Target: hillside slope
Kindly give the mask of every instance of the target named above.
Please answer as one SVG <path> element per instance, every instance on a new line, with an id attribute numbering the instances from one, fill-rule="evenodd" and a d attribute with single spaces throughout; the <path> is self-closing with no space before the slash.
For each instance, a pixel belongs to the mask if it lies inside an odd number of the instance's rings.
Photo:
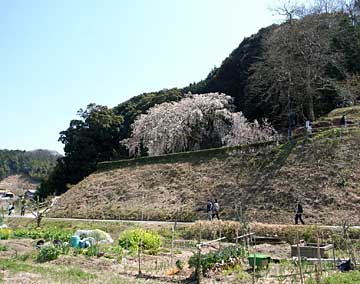
<path id="1" fill-rule="evenodd" d="M 360 223 L 360 216 L 353 212 L 360 212 L 360 131 L 355 127 L 344 130 L 335 128 L 315 134 L 311 139 L 299 139 L 293 143 L 266 145 L 255 147 L 237 147 L 145 158 L 101 165 L 103 169 L 91 175 L 60 197 L 50 214 L 52 217 L 144 219 L 155 220 L 180 220 L 187 221 L 205 218 L 204 208 L 208 198 L 217 198 L 220 202 L 222 218 L 236 218 L 235 206 L 242 207 L 245 214 L 250 220 L 262 222 L 279 223 L 293 223 L 294 208 L 298 199 L 303 202 L 308 223 L 338 224 L 346 219 L 356 223 Z"/>
<path id="2" fill-rule="evenodd" d="M 39 185 L 39 181 L 35 180 L 30 177 L 26 175 L 20 175 L 12 175 L 7 177 L 0 181 L 0 189 L 5 190 L 11 191 L 17 195 L 23 195 L 26 190 L 31 189 L 35 190 Z"/>

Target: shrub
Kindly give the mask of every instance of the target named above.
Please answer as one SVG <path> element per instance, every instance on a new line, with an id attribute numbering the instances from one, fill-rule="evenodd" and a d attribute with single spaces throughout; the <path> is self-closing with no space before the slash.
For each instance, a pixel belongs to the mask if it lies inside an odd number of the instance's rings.
<path id="1" fill-rule="evenodd" d="M 119 246 L 129 249 L 131 251 L 136 251 L 139 247 L 140 243 L 142 249 L 148 251 L 149 254 L 156 254 L 161 246 L 161 242 L 159 234 L 153 231 L 141 229 L 142 228 L 135 228 L 137 229 L 127 230 L 123 232 L 119 239 Z"/>
<path id="2" fill-rule="evenodd" d="M 37 258 L 36 260 L 41 263 L 53 260 L 58 258 L 57 257 L 60 255 L 60 250 L 57 248 L 53 246 L 43 246 L 40 250 L 37 256 Z"/>
<path id="3" fill-rule="evenodd" d="M 12 230 L 11 229 L 3 228 L 1 229 L 0 230 L 0 240 L 5 240 L 10 238 L 12 234 Z"/>

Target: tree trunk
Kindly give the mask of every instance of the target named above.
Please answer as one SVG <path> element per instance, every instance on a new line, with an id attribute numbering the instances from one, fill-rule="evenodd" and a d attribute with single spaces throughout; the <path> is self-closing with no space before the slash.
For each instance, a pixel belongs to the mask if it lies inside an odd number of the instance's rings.
<path id="1" fill-rule="evenodd" d="M 315 119 L 314 111 L 313 92 L 311 85 L 311 70 L 310 65 L 308 65 L 306 71 L 306 96 L 307 112 L 308 118 L 310 121 L 314 121 Z"/>

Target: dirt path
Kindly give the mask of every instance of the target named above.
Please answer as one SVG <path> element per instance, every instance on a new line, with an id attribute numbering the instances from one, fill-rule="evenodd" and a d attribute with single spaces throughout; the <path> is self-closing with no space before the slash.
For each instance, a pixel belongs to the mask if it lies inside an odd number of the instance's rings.
<path id="1" fill-rule="evenodd" d="M 71 218 L 43 218 L 43 220 L 47 220 L 70 221 L 74 221 L 95 222 L 99 222 L 122 223 L 131 223 L 149 225 L 166 225 L 173 224 L 173 221 L 151 221 L 145 220 L 147 221 L 137 220 L 128 220 L 106 219 L 91 219 Z M 321 228 L 326 229 L 334 230 L 335 231 L 342 230 L 343 226 L 335 226 L 316 224 L 309 224 L 309 226 L 316 225 Z M 281 227 L 285 228 L 289 226 L 293 226 L 293 224 L 271 224 L 257 223 L 253 223 L 250 225 L 271 226 Z M 31 214 L 25 214 L 25 216 L 16 215 L 8 216 L 3 219 L 10 218 L 17 218 L 34 219 L 34 216 Z M 196 222 L 177 222 L 177 224 L 182 225 L 191 225 Z M 360 225 L 354 225 L 356 226 L 351 226 L 351 230 L 352 229 L 360 230 Z"/>

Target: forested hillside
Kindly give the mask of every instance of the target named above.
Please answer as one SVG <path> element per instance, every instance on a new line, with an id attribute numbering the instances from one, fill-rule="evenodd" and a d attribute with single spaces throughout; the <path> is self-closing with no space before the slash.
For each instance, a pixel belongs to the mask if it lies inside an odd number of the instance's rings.
<path id="1" fill-rule="evenodd" d="M 51 172 L 55 165 L 57 159 L 61 156 L 57 153 L 52 152 L 45 150 L 26 151 L 14 150 L 0 150 L 0 180 L 6 178 L 7 176 L 21 174 L 29 177 L 35 180 L 40 180 L 46 177 Z"/>
<path id="2" fill-rule="evenodd" d="M 91 104 L 84 110 L 79 111 L 80 118 L 71 121 L 68 129 L 61 132 L 59 140 L 64 143 L 65 157 L 59 160 L 54 171 L 47 181 L 43 183 L 40 191 L 42 196 L 54 193 L 61 194 L 95 170 L 97 162 L 128 158 L 128 152 L 124 145 L 118 142 L 130 137 L 132 130 L 131 126 L 138 115 L 144 113 L 156 104 L 181 100 L 187 92 L 198 93 L 220 92 L 234 98 L 235 111 L 241 111 L 249 121 L 267 119 L 282 134 L 289 125 L 294 128 L 303 125 L 305 120 L 312 121 L 336 108 L 357 104 L 360 98 L 360 26 L 354 9 L 359 9 L 358 1 L 352 1 L 354 6 L 350 9 L 334 5 L 330 8 L 321 5 L 305 10 L 284 7 L 285 21 L 279 25 L 272 25 L 245 39 L 239 45 L 223 62 L 220 67 L 214 68 L 204 80 L 182 88 L 169 89 L 137 96 L 112 108 Z M 142 154 L 147 154 L 147 150 L 143 148 Z M 342 1 L 331 1 L 336 4 Z"/>

